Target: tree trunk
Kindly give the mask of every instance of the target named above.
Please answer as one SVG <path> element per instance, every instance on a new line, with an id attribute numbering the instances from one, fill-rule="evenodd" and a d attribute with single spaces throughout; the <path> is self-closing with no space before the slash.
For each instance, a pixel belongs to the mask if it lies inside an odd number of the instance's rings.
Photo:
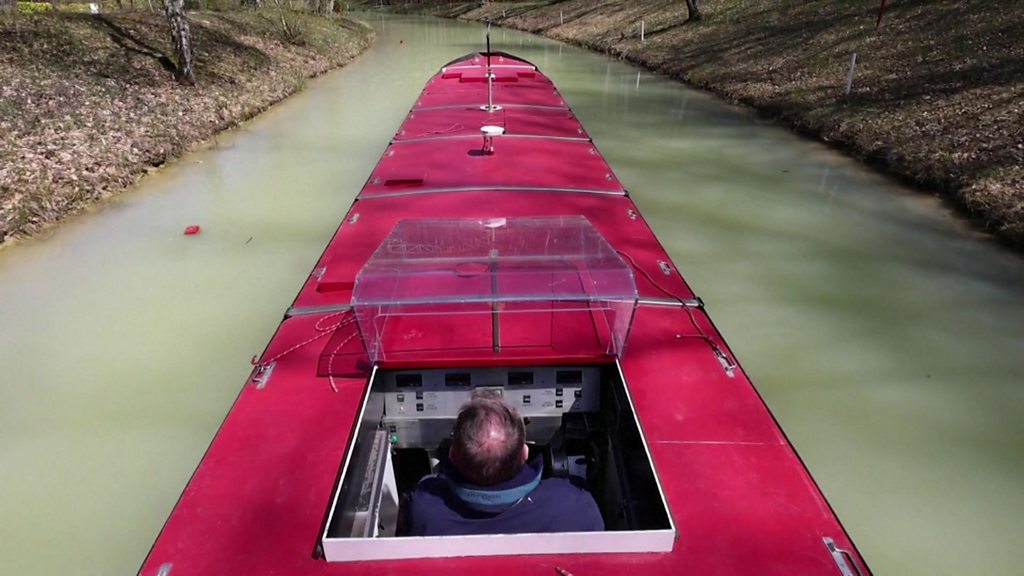
<path id="1" fill-rule="evenodd" d="M 319 0 L 318 7 L 318 14 L 325 17 L 330 16 L 333 12 L 334 8 L 335 0 Z"/>
<path id="2" fill-rule="evenodd" d="M 196 82 L 193 69 L 193 58 L 190 29 L 183 7 L 183 0 L 165 0 L 165 10 L 170 23 L 172 38 L 178 56 L 177 77 L 178 82 L 184 85 L 195 85 Z"/>
<path id="3" fill-rule="evenodd" d="M 688 13 L 688 21 L 698 21 L 702 20 L 702 14 L 700 10 L 700 0 L 686 0 L 687 9 Z"/>

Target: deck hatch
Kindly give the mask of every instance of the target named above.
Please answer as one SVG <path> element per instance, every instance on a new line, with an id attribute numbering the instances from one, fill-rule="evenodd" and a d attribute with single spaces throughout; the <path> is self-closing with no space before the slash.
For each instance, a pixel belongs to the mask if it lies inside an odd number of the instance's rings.
<path id="1" fill-rule="evenodd" d="M 471 556 L 542 554 L 669 552 L 673 549 L 677 534 L 627 387 L 616 364 L 567 366 L 500 366 L 459 369 L 473 384 L 463 387 L 448 387 L 451 369 L 375 370 L 365 394 L 359 418 L 333 498 L 320 544 L 328 562 Z M 399 519 L 404 517 L 401 508 L 420 480 L 434 471 L 447 453 L 447 441 L 459 409 L 478 388 L 496 390 L 527 419 L 526 438 L 533 458 L 543 458 L 544 477 L 572 478 L 592 494 L 604 521 L 605 531 L 436 536 L 414 536 L 406 534 Z M 399 383 L 414 374 L 423 384 L 423 398 L 415 399 Z M 559 374 L 573 372 L 574 384 L 558 385 Z M 529 372 L 529 383 L 520 377 Z"/>
<path id="2" fill-rule="evenodd" d="M 399 221 L 357 275 L 352 300 L 362 340 L 372 362 L 415 364 L 423 362 L 545 358 L 610 361 L 623 353 L 637 302 L 637 291 L 632 271 L 592 224 L 582 216 L 547 217 L 433 220 L 417 219 Z"/>

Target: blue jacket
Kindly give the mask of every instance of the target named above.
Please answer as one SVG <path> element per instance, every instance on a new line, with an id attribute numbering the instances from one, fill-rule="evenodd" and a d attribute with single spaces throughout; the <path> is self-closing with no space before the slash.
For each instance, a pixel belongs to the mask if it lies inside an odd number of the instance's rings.
<path id="1" fill-rule="evenodd" d="M 575 482 L 562 478 L 542 479 L 543 461 L 538 455 L 529 460 L 513 479 L 493 486 L 483 487 L 470 484 L 448 463 L 443 461 L 441 473 L 430 475 L 421 480 L 411 495 L 405 524 L 409 535 L 416 536 L 600 531 L 604 529 L 603 519 L 591 494 Z"/>

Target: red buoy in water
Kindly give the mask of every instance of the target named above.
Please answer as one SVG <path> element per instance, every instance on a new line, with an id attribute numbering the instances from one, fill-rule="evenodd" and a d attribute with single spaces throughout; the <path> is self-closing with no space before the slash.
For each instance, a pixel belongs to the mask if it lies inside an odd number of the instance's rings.
<path id="1" fill-rule="evenodd" d="M 194 235 L 198 234 L 201 230 L 200 226 L 196 225 L 190 225 L 185 228 L 184 233 L 186 235 Z"/>

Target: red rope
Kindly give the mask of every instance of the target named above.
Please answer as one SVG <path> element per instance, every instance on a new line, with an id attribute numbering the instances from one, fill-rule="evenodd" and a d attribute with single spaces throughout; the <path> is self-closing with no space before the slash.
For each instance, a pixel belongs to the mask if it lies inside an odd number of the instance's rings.
<path id="1" fill-rule="evenodd" d="M 301 342 L 282 352 L 266 360 L 259 363 L 255 355 L 250 363 L 261 368 L 265 368 L 270 364 L 291 353 L 313 342 L 331 334 L 335 330 L 343 326 L 353 323 L 355 320 L 354 316 L 348 318 L 326 327 L 321 326 L 321 322 L 330 318 L 350 313 L 347 309 L 346 311 L 336 312 L 326 315 L 317 320 L 314 327 L 320 334 Z"/>

